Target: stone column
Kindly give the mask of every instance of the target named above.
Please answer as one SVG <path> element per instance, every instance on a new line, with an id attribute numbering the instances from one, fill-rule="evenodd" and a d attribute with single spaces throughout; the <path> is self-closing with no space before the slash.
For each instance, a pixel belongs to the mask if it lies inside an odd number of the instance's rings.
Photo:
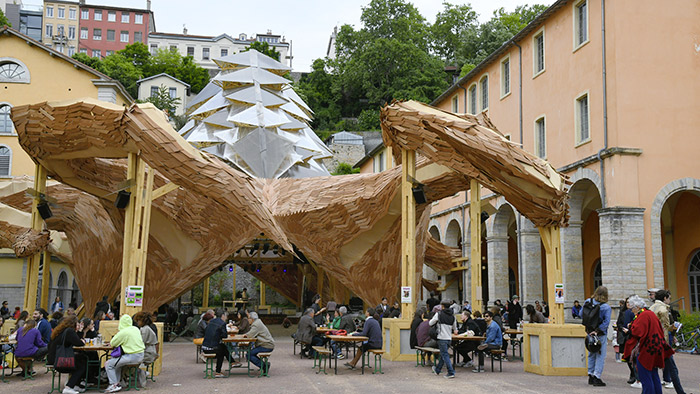
<path id="1" fill-rule="evenodd" d="M 489 304 L 493 304 L 498 299 L 505 303 L 509 295 L 508 282 L 509 278 L 508 253 L 508 240 L 507 236 L 501 236 L 495 235 L 486 237 L 487 247 L 488 264 L 487 271 L 488 269 Z"/>
<path id="2" fill-rule="evenodd" d="M 542 266 L 541 243 L 539 231 L 532 222 L 523 217 L 519 230 L 520 243 L 522 243 L 521 250 L 522 254 L 521 271 L 521 292 L 522 290 L 521 300 L 523 305 L 530 303 L 534 304 L 534 300 L 542 300 L 542 285 L 543 279 Z"/>
<path id="3" fill-rule="evenodd" d="M 622 299 L 631 294 L 645 295 L 647 287 L 644 236 L 644 208 L 628 207 L 611 207 L 598 210 L 599 217 L 602 281 L 609 289 L 609 298 L 612 305 L 616 305 L 618 299 Z"/>
<path id="4" fill-rule="evenodd" d="M 582 246 L 582 221 L 570 221 L 568 227 L 561 227 L 561 246 L 563 277 L 563 281 L 565 288 L 565 307 L 570 308 L 575 300 L 582 302 L 586 297 L 584 289 L 583 259 Z"/>

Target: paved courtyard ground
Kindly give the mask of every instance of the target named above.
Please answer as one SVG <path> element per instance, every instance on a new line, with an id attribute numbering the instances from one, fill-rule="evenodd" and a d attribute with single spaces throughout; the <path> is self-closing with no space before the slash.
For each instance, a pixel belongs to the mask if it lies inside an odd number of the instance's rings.
<path id="1" fill-rule="evenodd" d="M 523 372 L 523 363 L 519 361 L 504 362 L 502 373 L 491 373 L 489 364 L 488 372 L 479 374 L 472 373 L 470 368 L 456 368 L 456 379 L 449 380 L 433 375 L 428 367 L 415 367 L 415 363 L 383 361 L 384 375 L 373 375 L 365 370 L 365 375 L 361 375 L 359 370 L 352 371 L 339 367 L 339 375 L 318 375 L 311 368 L 313 361 L 292 355 L 292 342 L 290 334 L 294 332 L 293 328 L 286 329 L 275 325 L 271 330 L 277 344 L 271 359 L 271 378 L 250 378 L 246 376 L 234 376 L 224 379 L 203 380 L 203 363 L 195 364 L 194 345 L 181 339 L 164 345 L 164 368 L 162 374 L 142 392 L 155 393 L 278 393 L 297 392 L 320 393 L 398 393 L 419 392 L 442 393 L 460 392 L 481 393 L 552 393 L 563 394 L 599 392 L 618 393 L 634 393 L 642 390 L 630 388 L 625 382 L 628 377 L 627 366 L 614 362 L 614 353 L 609 345 L 603 380 L 608 383 L 608 387 L 598 388 L 587 386 L 587 377 L 546 377 Z M 700 393 L 700 355 L 677 354 L 676 359 L 684 387 L 687 393 Z M 50 376 L 40 372 L 34 381 L 24 382 L 13 376 L 8 384 L 0 384 L 0 393 L 47 393 L 50 388 Z M 42 365 L 37 370 L 44 370 Z M 670 393 L 674 390 L 663 390 Z"/>

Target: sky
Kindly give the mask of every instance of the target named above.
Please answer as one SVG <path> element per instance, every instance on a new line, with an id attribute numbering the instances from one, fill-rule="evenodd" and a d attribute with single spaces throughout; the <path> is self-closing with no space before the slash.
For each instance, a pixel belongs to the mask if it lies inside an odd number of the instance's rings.
<path id="1" fill-rule="evenodd" d="M 362 8 L 368 5 L 370 0 L 236 0 L 152 0 L 152 9 L 155 15 L 156 30 L 160 32 L 181 33 L 184 25 L 188 28 L 188 34 L 214 36 L 225 33 L 235 37 L 242 33 L 252 35 L 270 30 L 275 34 L 280 34 L 292 43 L 293 67 L 295 71 L 310 71 L 310 67 L 314 59 L 325 57 L 329 39 L 334 27 L 349 24 L 357 29 L 361 27 L 360 19 Z M 518 5 L 538 3 L 543 4 L 551 4 L 553 0 L 473 0 L 469 1 L 451 0 L 452 4 L 470 3 L 478 14 L 481 22 L 490 19 L 494 10 L 501 7 L 511 12 Z M 436 14 L 443 9 L 442 0 L 411 0 L 429 22 L 434 22 Z M 97 4 L 146 9 L 146 0 L 87 0 L 87 4 Z M 23 0 L 24 4 L 42 4 L 42 0 Z"/>

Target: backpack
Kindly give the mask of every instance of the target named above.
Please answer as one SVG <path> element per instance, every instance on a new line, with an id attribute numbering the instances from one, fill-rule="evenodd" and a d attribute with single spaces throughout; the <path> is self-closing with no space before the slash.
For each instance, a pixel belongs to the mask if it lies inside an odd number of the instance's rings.
<path id="1" fill-rule="evenodd" d="M 597 330 L 601 322 L 600 315 L 600 303 L 593 305 L 592 299 L 587 299 L 584 303 L 582 310 L 582 324 L 584 325 L 586 333 L 590 333 Z"/>

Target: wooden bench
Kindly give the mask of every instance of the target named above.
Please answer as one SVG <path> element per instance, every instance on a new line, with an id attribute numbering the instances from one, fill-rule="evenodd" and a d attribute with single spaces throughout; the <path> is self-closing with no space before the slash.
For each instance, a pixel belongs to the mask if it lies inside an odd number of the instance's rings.
<path id="1" fill-rule="evenodd" d="M 61 373 L 56 371 L 53 366 L 53 365 L 48 364 L 46 365 L 47 371 L 46 373 L 51 372 L 52 374 L 52 384 L 51 389 L 52 390 L 47 393 L 49 394 L 53 393 L 55 391 L 59 393 L 61 393 L 63 389 L 61 386 Z"/>
<path id="2" fill-rule="evenodd" d="M 314 359 L 314 366 L 311 368 L 316 368 L 318 365 L 318 371 L 315 373 L 319 374 L 322 370 L 324 374 L 327 374 L 326 369 L 326 365 L 330 366 L 330 359 L 331 351 L 321 346 L 312 346 L 313 350 L 315 351 L 316 355 Z M 323 362 L 323 367 L 321 366 Z"/>
<path id="3" fill-rule="evenodd" d="M 489 351 L 491 355 L 491 362 L 492 372 L 494 372 L 494 359 L 498 359 L 499 363 L 499 372 L 502 372 L 502 362 L 503 356 L 505 353 L 505 351 L 501 349 L 491 349 Z"/>
<path id="4" fill-rule="evenodd" d="M 435 359 L 440 352 L 439 349 L 434 348 L 430 347 L 424 347 L 416 346 L 416 367 L 421 366 L 425 366 L 425 356 L 427 355 L 429 360 L 431 356 Z"/>
<path id="5" fill-rule="evenodd" d="M 382 356 L 385 352 L 381 349 L 368 349 L 368 353 L 372 353 L 374 356 L 374 369 L 372 373 L 374 374 L 378 373 L 381 374 L 385 373 L 382 370 Z M 377 369 L 377 360 L 379 360 L 379 366 Z M 368 362 L 369 360 L 369 354 L 368 356 Z"/>
<path id="6" fill-rule="evenodd" d="M 269 377 L 269 357 L 271 356 L 271 352 L 262 352 L 257 354 L 257 357 L 260 358 L 261 362 L 260 375 L 257 377 Z"/>
<path id="7" fill-rule="evenodd" d="M 213 379 L 214 377 L 214 362 L 216 358 L 216 354 L 212 354 L 202 353 L 203 358 L 204 356 L 205 362 L 205 374 L 204 379 Z"/>
<path id="8" fill-rule="evenodd" d="M 299 345 L 300 347 L 300 359 L 303 358 L 303 353 L 304 347 L 310 345 L 309 343 L 304 342 L 300 341 L 295 338 L 294 340 L 293 349 L 293 354 L 296 354 L 296 346 Z"/>
<path id="9" fill-rule="evenodd" d="M 16 357 L 17 362 L 24 372 L 22 379 L 23 381 L 27 379 L 34 380 L 34 377 L 32 372 L 34 360 L 32 357 Z"/>

